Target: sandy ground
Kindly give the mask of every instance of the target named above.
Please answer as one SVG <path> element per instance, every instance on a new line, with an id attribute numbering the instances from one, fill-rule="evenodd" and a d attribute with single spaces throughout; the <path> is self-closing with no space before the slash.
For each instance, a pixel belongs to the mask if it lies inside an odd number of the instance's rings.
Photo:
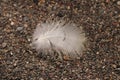
<path id="1" fill-rule="evenodd" d="M 0 0 L 0 80 L 120 80 L 120 0 L 39 0 L 38 5 L 31 0 Z M 61 61 L 56 59 L 50 59 L 39 55 L 30 45 L 32 37 L 33 32 L 36 27 L 36 25 L 42 21 L 45 21 L 51 17 L 54 18 L 58 18 L 62 19 L 63 17 L 68 20 L 73 21 L 77 24 L 83 27 L 84 30 L 87 38 L 88 38 L 90 45 L 89 47 L 84 53 L 80 60 L 66 61 L 65 60 Z"/>

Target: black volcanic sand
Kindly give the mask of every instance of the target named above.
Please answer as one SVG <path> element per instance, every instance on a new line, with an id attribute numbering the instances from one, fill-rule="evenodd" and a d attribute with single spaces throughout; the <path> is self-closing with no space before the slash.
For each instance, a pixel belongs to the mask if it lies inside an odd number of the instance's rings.
<path id="1" fill-rule="evenodd" d="M 31 0 L 0 0 L 0 80 L 120 80 L 120 1 L 118 0 L 39 0 L 39 1 L 35 3 Z M 54 18 L 60 18 L 60 19 L 64 18 L 68 20 L 72 21 L 79 25 L 83 27 L 84 30 L 89 41 L 89 47 L 85 50 L 83 55 L 82 55 L 80 60 L 73 60 L 68 61 L 64 60 L 63 61 L 56 59 L 49 59 L 49 57 L 41 56 L 33 49 L 32 48 L 30 44 L 31 42 L 33 32 L 36 27 L 36 25 L 42 21 L 45 21 L 51 17 Z"/>

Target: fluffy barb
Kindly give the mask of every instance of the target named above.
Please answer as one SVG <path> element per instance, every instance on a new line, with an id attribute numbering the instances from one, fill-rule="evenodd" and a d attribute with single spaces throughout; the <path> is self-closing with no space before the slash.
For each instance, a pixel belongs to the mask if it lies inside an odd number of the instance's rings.
<path id="1" fill-rule="evenodd" d="M 72 57 L 78 57 L 76 56 L 81 55 L 84 48 L 84 43 L 86 40 L 84 32 L 83 32 L 81 27 L 77 27 L 74 23 L 66 23 L 63 21 L 54 21 L 56 22 L 51 22 L 41 23 L 37 25 L 37 27 L 34 32 L 33 37 L 33 44 L 37 51 L 40 52 L 46 52 L 50 54 L 52 54 L 50 53 L 54 51 L 53 50 L 60 54 L 62 53 L 64 55 Z"/>

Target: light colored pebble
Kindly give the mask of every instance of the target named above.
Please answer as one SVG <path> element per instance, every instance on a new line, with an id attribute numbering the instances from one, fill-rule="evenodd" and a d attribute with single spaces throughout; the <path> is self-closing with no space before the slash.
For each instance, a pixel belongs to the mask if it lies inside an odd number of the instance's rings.
<path id="1" fill-rule="evenodd" d="M 5 48 L 7 45 L 7 43 L 2 43 L 2 47 Z"/>
<path id="2" fill-rule="evenodd" d="M 120 1 L 117 1 L 117 5 L 120 5 Z"/>
<path id="3" fill-rule="evenodd" d="M 14 25 L 14 22 L 11 22 L 11 25 Z"/>
<path id="4" fill-rule="evenodd" d="M 40 80 L 45 80 L 42 78 L 40 78 Z"/>
<path id="5" fill-rule="evenodd" d="M 17 27 L 17 31 L 19 31 L 23 30 L 23 27 Z"/>

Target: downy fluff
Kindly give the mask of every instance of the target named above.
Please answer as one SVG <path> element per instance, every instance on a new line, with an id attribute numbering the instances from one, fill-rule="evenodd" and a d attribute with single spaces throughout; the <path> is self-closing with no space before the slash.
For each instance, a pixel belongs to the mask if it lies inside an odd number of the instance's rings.
<path id="1" fill-rule="evenodd" d="M 33 37 L 33 41 L 32 43 L 35 48 L 38 52 L 41 52 L 51 54 L 54 52 L 58 53 L 60 57 L 64 57 L 61 55 L 64 55 L 70 57 L 75 58 L 82 54 L 82 52 L 84 48 L 84 43 L 86 40 L 85 35 L 81 27 L 77 27 L 74 23 L 66 23 L 63 21 L 54 21 L 56 22 L 52 21 L 54 22 L 47 22 L 38 24 L 34 32 Z"/>

